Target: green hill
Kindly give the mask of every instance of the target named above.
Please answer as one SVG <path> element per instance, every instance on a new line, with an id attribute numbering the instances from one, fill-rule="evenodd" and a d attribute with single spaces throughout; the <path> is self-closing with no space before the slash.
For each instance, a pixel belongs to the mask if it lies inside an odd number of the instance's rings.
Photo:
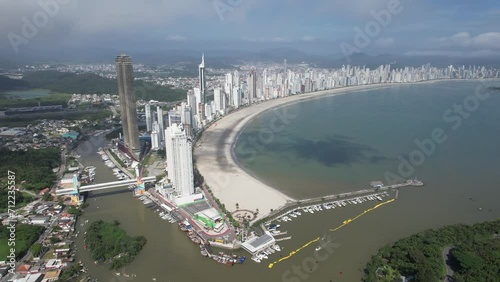
<path id="1" fill-rule="evenodd" d="M 20 89 L 24 88 L 28 88 L 30 85 L 27 81 L 15 79 L 12 79 L 8 77 L 0 75 L 0 91 L 8 91 Z"/>
<path id="2" fill-rule="evenodd" d="M 117 83 L 115 79 L 107 79 L 94 74 L 86 73 L 82 74 L 66 73 L 54 71 L 40 71 L 28 73 L 22 79 L 27 81 L 32 87 L 46 89 L 56 92 L 65 93 L 106 94 L 117 94 Z M 135 93 L 137 99 L 151 100 L 155 100 L 167 102 L 171 102 L 184 100 L 186 96 L 186 91 L 163 86 L 159 86 L 154 84 L 141 81 L 134 81 Z"/>

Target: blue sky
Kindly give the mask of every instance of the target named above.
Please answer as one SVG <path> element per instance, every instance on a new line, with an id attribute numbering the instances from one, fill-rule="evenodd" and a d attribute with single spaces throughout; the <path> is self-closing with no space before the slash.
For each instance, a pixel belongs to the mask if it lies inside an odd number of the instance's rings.
<path id="1" fill-rule="evenodd" d="M 33 23 L 33 16 L 45 12 L 39 3 L 57 3 L 57 11 L 48 17 L 47 23 L 39 27 L 35 35 L 18 44 L 18 53 L 24 50 L 102 48 L 157 50 L 182 48 L 201 49 L 229 48 L 254 50 L 278 47 L 292 47 L 306 52 L 341 53 L 341 45 L 350 46 L 369 54 L 389 53 L 410 54 L 444 54 L 460 56 L 500 55 L 500 4 L 498 0 L 471 1 L 461 0 L 423 1 L 411 0 L 253 0 L 99 0 L 0 0 L 0 28 L 1 32 L 0 47 L 7 52 L 11 52 L 13 36 L 22 36 L 23 17 Z M 357 30 L 364 30 L 376 21 L 372 13 L 385 13 L 390 5 L 396 5 L 398 13 L 392 13 L 386 27 L 376 22 L 380 29 L 368 35 L 368 43 L 360 45 L 356 43 Z"/>

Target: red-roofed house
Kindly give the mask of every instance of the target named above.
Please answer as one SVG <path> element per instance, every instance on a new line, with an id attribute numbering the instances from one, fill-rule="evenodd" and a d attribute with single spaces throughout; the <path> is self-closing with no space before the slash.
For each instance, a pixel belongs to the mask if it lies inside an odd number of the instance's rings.
<path id="1" fill-rule="evenodd" d="M 31 267 L 31 265 L 24 264 L 24 265 L 19 266 L 17 270 L 15 271 L 18 273 L 22 274 L 26 274 L 30 273 L 29 271 Z"/>

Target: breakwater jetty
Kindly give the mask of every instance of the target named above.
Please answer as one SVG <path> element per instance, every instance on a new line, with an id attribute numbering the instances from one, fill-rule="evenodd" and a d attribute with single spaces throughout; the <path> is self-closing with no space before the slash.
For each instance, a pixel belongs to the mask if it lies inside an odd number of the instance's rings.
<path id="1" fill-rule="evenodd" d="M 393 190 L 399 191 L 399 188 L 408 187 L 418 187 L 425 186 L 423 182 L 416 179 L 410 179 L 404 182 L 396 184 L 384 186 L 380 181 L 376 181 L 377 185 L 372 184 L 372 188 L 354 191 L 316 197 L 294 201 L 289 201 L 283 206 L 279 208 L 272 211 L 265 218 L 256 222 L 267 222 L 275 218 L 279 217 L 279 215 L 293 210 L 299 208 L 303 206 L 309 206 L 325 202 L 329 202 L 337 200 L 349 199 L 350 198 L 363 196 L 371 194 L 375 194 L 387 192 Z"/>

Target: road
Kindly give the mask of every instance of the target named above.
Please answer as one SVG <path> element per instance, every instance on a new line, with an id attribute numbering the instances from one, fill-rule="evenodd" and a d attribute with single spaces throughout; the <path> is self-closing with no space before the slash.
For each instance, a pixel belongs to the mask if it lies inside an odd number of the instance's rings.
<path id="1" fill-rule="evenodd" d="M 444 282 L 453 282 L 452 275 L 453 277 L 454 272 L 451 268 L 449 264 L 449 254 L 453 246 L 447 246 L 443 248 L 442 253 L 443 262 L 444 262 L 446 270 L 446 276 L 443 281 Z"/>

